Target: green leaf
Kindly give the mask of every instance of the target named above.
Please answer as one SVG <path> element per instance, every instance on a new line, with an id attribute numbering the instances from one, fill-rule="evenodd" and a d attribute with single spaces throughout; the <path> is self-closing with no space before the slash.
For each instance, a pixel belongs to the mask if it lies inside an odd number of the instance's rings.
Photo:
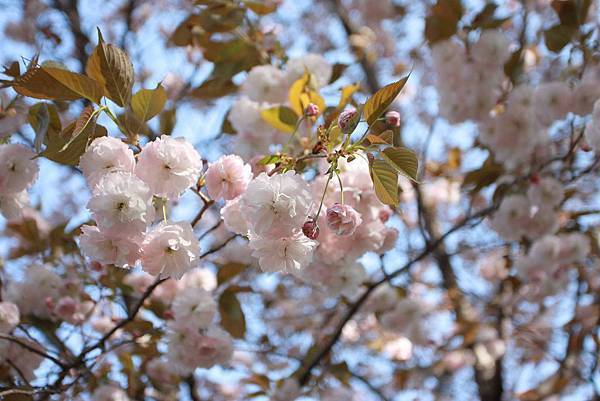
<path id="1" fill-rule="evenodd" d="M 162 111 L 167 100 L 166 92 L 162 86 L 159 83 L 155 89 L 142 89 L 133 96 L 131 100 L 131 106 L 134 113 L 141 121 L 148 121 Z"/>
<path id="2" fill-rule="evenodd" d="M 383 203 L 395 207 L 399 204 L 398 189 L 398 172 L 387 162 L 380 159 L 375 159 L 370 164 L 370 173 L 371 177 L 377 197 Z"/>
<path id="3" fill-rule="evenodd" d="M 98 81 L 103 89 L 104 95 L 121 107 L 123 107 L 130 102 L 134 78 L 134 71 L 132 63 L 127 54 L 121 49 L 111 44 L 105 44 L 99 29 L 98 31 L 98 44 L 88 60 L 86 67 L 86 71 L 87 75 Z"/>
<path id="4" fill-rule="evenodd" d="M 278 130 L 289 133 L 293 133 L 295 131 L 296 125 L 298 121 L 298 117 L 293 110 L 286 106 L 277 106 L 268 108 L 261 111 L 261 117 L 273 127 Z"/>
<path id="5" fill-rule="evenodd" d="M 369 125 L 372 125 L 385 111 L 398 95 L 406 83 L 410 75 L 410 72 L 407 76 L 398 81 L 385 86 L 379 90 L 371 97 L 366 102 L 363 109 L 363 114 Z"/>
<path id="6" fill-rule="evenodd" d="M 265 165 L 274 164 L 280 161 L 281 160 L 281 156 L 279 155 L 269 155 L 265 156 L 258 161 L 259 164 Z"/>
<path id="7" fill-rule="evenodd" d="M 219 310 L 221 318 L 221 324 L 234 338 L 241 338 L 245 337 L 246 325 L 244 314 L 239 301 L 234 291 L 226 290 L 221 295 L 219 299 Z"/>
<path id="8" fill-rule="evenodd" d="M 227 264 L 220 267 L 217 273 L 217 281 L 218 285 L 222 285 L 222 284 L 243 272 L 248 265 L 240 263 L 232 262 Z"/>
<path id="9" fill-rule="evenodd" d="M 415 181 L 417 180 L 418 164 L 418 159 L 415 153 L 410 149 L 403 147 L 388 147 L 381 152 L 381 155 L 385 161 L 399 173 Z"/>

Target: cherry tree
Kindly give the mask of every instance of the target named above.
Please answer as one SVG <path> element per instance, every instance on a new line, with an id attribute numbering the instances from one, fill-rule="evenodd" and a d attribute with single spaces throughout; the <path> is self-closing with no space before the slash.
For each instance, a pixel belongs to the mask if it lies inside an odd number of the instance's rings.
<path id="1" fill-rule="evenodd" d="M 0 100 L 0 398 L 10 400 L 274 400 L 545 400 L 600 400 L 600 268 L 598 240 L 600 137 L 600 4 L 591 0 L 421 1 L 373 0 L 126 0 L 101 3 L 82 0 L 31 0 L 3 3 Z"/>

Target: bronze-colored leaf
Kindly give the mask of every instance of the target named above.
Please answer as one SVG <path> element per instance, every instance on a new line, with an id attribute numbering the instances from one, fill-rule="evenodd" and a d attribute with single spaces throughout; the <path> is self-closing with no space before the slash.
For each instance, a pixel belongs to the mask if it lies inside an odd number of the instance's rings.
<path id="1" fill-rule="evenodd" d="M 94 108 L 89 105 L 83 109 L 78 118 L 75 122 L 75 127 L 72 136 L 73 138 L 79 135 L 87 126 L 91 121 L 94 116 Z"/>
<path id="2" fill-rule="evenodd" d="M 177 121 L 176 114 L 176 109 L 175 108 L 171 109 L 166 109 L 161 112 L 159 116 L 159 122 L 160 134 L 170 135 L 173 131 L 175 127 Z"/>
<path id="3" fill-rule="evenodd" d="M 4 81 L 4 86 L 12 86 L 15 91 L 21 95 L 39 99 L 46 99 L 64 101 L 74 100 L 82 98 L 85 98 L 95 103 L 99 103 L 102 96 L 102 89 L 99 83 L 84 75 L 78 74 L 61 68 L 34 66 L 29 69 L 21 76 L 13 81 Z"/>
<path id="4" fill-rule="evenodd" d="M 403 147 L 388 147 L 381 152 L 381 155 L 385 161 L 399 173 L 414 181 L 417 181 L 418 163 L 418 159 L 415 153 L 410 149 Z"/>
<path id="5" fill-rule="evenodd" d="M 385 86 L 379 90 L 372 96 L 366 102 L 363 109 L 363 115 L 369 125 L 372 125 L 385 111 L 398 95 L 406 83 L 410 75 L 410 72 L 407 76 L 398 81 Z"/>
<path id="6" fill-rule="evenodd" d="M 86 71 L 87 75 L 98 81 L 103 89 L 104 95 L 118 105 L 123 107 L 130 102 L 134 78 L 134 72 L 132 63 L 127 54 L 121 49 L 111 44 L 104 43 L 102 36 L 98 29 L 98 44 L 88 60 L 86 67 Z"/>
<path id="7" fill-rule="evenodd" d="M 218 285 L 222 285 L 222 284 L 243 272 L 247 268 L 246 264 L 232 262 L 227 264 L 220 267 L 217 273 L 217 281 Z"/>
<path id="8" fill-rule="evenodd" d="M 557 24 L 548 29 L 544 31 L 544 35 L 546 47 L 550 50 L 554 52 L 559 52 L 570 42 L 572 37 L 576 30 L 572 27 L 560 24 Z"/>
<path id="9" fill-rule="evenodd" d="M 456 32 L 458 23 L 462 17 L 463 13 L 463 8 L 460 0 L 438 0 L 436 4 L 432 7 L 430 15 L 426 17 L 425 26 L 425 37 L 431 44 L 451 37 Z"/>
<path id="10" fill-rule="evenodd" d="M 80 156 L 84 153 L 89 143 L 95 138 L 108 135 L 106 128 L 92 121 L 76 136 L 73 135 L 75 128 L 76 122 L 72 122 L 61 133 L 48 133 L 47 142 L 47 147 L 40 155 L 58 163 L 75 166 L 78 165 Z"/>
<path id="11" fill-rule="evenodd" d="M 132 110 L 141 121 L 148 121 L 162 111 L 167 100 L 167 95 L 162 85 L 158 84 L 156 88 L 152 90 L 150 89 L 142 89 L 132 96 L 131 104 Z"/>
<path id="12" fill-rule="evenodd" d="M 194 98 L 205 100 L 212 99 L 224 96 L 237 91 L 237 86 L 229 79 L 214 78 L 205 81 L 198 87 L 190 91 L 190 96 Z"/>
<path id="13" fill-rule="evenodd" d="M 28 120 L 34 131 L 35 132 L 34 147 L 37 153 L 41 150 L 41 146 L 46 142 L 46 137 L 49 130 L 55 133 L 61 133 L 62 127 L 56 106 L 52 103 L 41 102 L 34 105 L 29 109 L 28 116 Z"/>
<path id="14" fill-rule="evenodd" d="M 243 0 L 243 4 L 249 9 L 259 15 L 265 15 L 269 14 L 273 12 L 277 9 L 277 3 L 272 1 L 258 0 Z"/>
<path id="15" fill-rule="evenodd" d="M 216 3 L 210 5 L 199 14 L 199 19 L 200 25 L 206 32 L 227 32 L 232 30 L 239 26 L 243 21 L 245 13 L 245 10 L 234 3 L 223 2 L 225 3 Z"/>
<path id="16" fill-rule="evenodd" d="M 219 298 L 219 310 L 221 318 L 221 324 L 225 330 L 227 330 L 234 338 L 241 338 L 245 337 L 246 325 L 244 314 L 235 292 L 228 289 L 223 292 Z"/>
<path id="17" fill-rule="evenodd" d="M 399 204 L 398 190 L 398 174 L 395 168 L 394 168 L 386 161 L 379 159 L 374 159 L 370 164 L 370 173 L 371 177 L 377 197 L 383 203 L 395 207 Z"/>

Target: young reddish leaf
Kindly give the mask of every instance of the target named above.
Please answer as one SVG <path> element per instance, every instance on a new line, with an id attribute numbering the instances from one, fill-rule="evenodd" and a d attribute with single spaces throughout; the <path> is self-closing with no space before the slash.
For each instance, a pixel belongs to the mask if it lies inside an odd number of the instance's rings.
<path id="1" fill-rule="evenodd" d="M 134 73 L 133 66 L 127 54 L 121 49 L 111 44 L 105 44 L 99 29 L 98 31 L 98 44 L 88 60 L 86 67 L 86 71 L 87 75 L 98 81 L 103 89 L 104 95 L 121 107 L 123 107 L 130 102 L 134 78 Z"/>
<path id="2" fill-rule="evenodd" d="M 131 107 L 136 116 L 142 121 L 147 121 L 151 119 L 162 111 L 167 100 L 167 95 L 162 85 L 158 84 L 155 89 L 142 89 L 133 96 L 131 100 Z"/>
<path id="3" fill-rule="evenodd" d="M 398 95 L 406 83 L 410 75 L 410 72 L 407 76 L 398 81 L 385 86 L 379 90 L 371 97 L 366 102 L 363 109 L 363 115 L 369 125 L 372 125 L 385 111 Z"/>

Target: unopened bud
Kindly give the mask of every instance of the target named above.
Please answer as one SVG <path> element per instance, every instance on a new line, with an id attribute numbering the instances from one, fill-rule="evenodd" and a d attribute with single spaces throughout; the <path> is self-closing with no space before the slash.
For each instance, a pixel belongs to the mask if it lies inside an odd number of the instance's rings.
<path id="1" fill-rule="evenodd" d="M 348 132 L 351 127 L 350 128 L 350 123 L 353 118 L 356 114 L 357 110 L 353 108 L 344 111 L 339 115 L 338 120 L 338 125 L 342 132 L 346 134 Z"/>
<path id="2" fill-rule="evenodd" d="M 306 108 L 305 111 L 305 115 L 309 117 L 316 117 L 320 112 L 319 107 L 315 104 L 314 103 L 310 103 Z"/>
<path id="3" fill-rule="evenodd" d="M 387 125 L 391 126 L 392 127 L 399 127 L 400 125 L 400 116 L 399 112 L 395 111 L 388 111 L 385 115 Z"/>
<path id="4" fill-rule="evenodd" d="M 303 234 L 310 239 L 314 240 L 314 239 L 318 238 L 320 230 L 316 221 L 312 219 L 309 219 L 303 224 L 302 229 Z"/>
<path id="5" fill-rule="evenodd" d="M 529 178 L 530 183 L 536 185 L 540 183 L 540 176 L 537 174 L 531 174 Z"/>

